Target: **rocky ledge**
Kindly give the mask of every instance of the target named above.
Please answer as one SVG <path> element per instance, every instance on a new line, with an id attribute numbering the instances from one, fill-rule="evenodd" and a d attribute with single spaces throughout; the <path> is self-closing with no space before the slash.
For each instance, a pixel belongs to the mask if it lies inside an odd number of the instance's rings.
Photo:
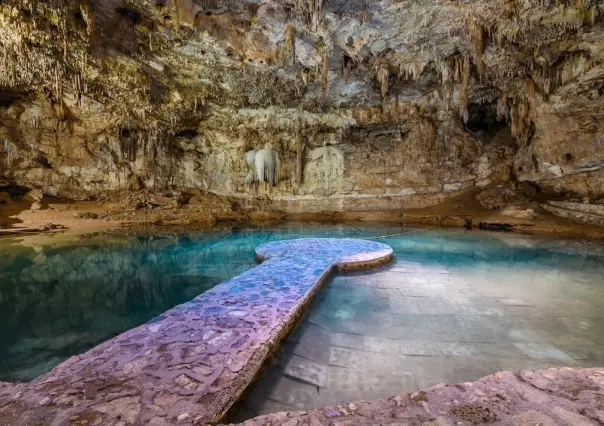
<path id="1" fill-rule="evenodd" d="M 553 368 L 539 371 L 501 372 L 483 378 L 475 382 L 450 385 L 441 384 L 420 392 L 400 394 L 390 398 L 373 401 L 362 401 L 304 412 L 278 413 L 256 417 L 245 422 L 243 426 L 268 426 L 373 425 L 412 425 L 433 426 L 478 425 L 484 424 L 518 426 L 536 425 L 543 426 L 565 425 L 572 426 L 585 426 L 600 425 L 604 423 L 604 369 Z"/>

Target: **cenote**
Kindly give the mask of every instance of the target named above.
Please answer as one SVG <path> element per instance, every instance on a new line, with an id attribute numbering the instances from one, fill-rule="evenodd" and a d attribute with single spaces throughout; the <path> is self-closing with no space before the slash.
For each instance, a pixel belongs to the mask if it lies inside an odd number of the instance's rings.
<path id="1" fill-rule="evenodd" d="M 232 413 L 240 419 L 268 412 L 311 408 L 360 399 L 384 397 L 406 390 L 411 391 L 438 383 L 470 381 L 503 369 L 539 368 L 558 365 L 589 366 L 604 362 L 604 244 L 574 240 L 566 241 L 534 236 L 377 226 L 290 224 L 271 228 L 250 228 L 197 232 L 91 236 L 68 245 L 25 247 L 12 240 L 0 241 L 0 381 L 27 381 L 47 372 L 67 358 L 83 352 L 257 265 L 253 249 L 265 242 L 303 237 L 353 237 L 374 239 L 392 246 L 397 260 L 380 270 L 336 275 L 319 294 L 311 308 L 284 343 L 271 369 L 251 387 Z M 308 376 L 308 368 L 319 373 Z"/>

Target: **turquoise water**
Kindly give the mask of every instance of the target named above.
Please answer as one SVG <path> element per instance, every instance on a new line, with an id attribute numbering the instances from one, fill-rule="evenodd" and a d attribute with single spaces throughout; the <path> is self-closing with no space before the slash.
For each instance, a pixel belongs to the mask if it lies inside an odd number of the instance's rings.
<path id="1" fill-rule="evenodd" d="M 169 235 L 158 231 L 156 235 L 101 236 L 91 237 L 66 247 L 46 247 L 24 248 L 9 240 L 0 241 L 0 381 L 27 381 L 46 372 L 68 357 L 80 353 L 126 330 L 141 324 L 174 306 L 186 301 L 255 265 L 254 248 L 263 243 L 274 240 L 313 236 L 334 237 L 342 236 L 373 237 L 397 234 L 380 240 L 394 247 L 397 258 L 445 267 L 467 268 L 478 271 L 486 265 L 537 267 L 541 270 L 554 269 L 574 272 L 589 272 L 589 277 L 573 284 L 582 290 L 581 297 L 602 299 L 604 284 L 591 282 L 594 271 L 604 276 L 602 245 L 539 239 L 528 236 L 509 236 L 480 233 L 411 230 L 398 227 L 291 224 L 270 229 L 261 228 Z"/>

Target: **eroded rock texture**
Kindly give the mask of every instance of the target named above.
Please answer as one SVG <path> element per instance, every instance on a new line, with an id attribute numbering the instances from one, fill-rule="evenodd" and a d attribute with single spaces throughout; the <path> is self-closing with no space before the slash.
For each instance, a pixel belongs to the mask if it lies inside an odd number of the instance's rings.
<path id="1" fill-rule="evenodd" d="M 454 0 L 105 0 L 7 0 L 0 2 L 0 167 L 3 183 L 41 189 L 47 194 L 74 199 L 101 198 L 120 191 L 184 191 L 190 188 L 241 198 L 244 206 L 297 212 L 306 211 L 369 210 L 431 206 L 470 188 L 507 188 L 503 201 L 493 201 L 487 192 L 485 207 L 496 208 L 536 196 L 575 201 L 604 198 L 604 4 L 601 0 Z M 264 149 L 279 156 L 276 186 L 253 179 L 268 172 L 245 160 L 247 152 Z"/>
<path id="2" fill-rule="evenodd" d="M 491 424 L 495 426 L 504 425 L 516 426 L 535 425 L 551 426 L 558 425 L 576 425 L 589 426 L 601 424 L 604 412 L 602 408 L 602 369 L 591 369 L 553 368 L 539 371 L 501 372 L 483 378 L 477 381 L 450 385 L 441 384 L 413 394 L 403 393 L 390 398 L 373 401 L 362 401 L 305 412 L 277 413 L 256 417 L 240 425 L 247 426 L 281 425 L 286 426 L 319 425 L 394 425 L 417 424 L 429 426 L 478 425 Z"/>

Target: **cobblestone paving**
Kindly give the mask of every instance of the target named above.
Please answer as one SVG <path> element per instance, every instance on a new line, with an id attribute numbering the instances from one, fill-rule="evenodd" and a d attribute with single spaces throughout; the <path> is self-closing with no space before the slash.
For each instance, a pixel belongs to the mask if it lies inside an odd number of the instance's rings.
<path id="1" fill-rule="evenodd" d="M 342 269 L 378 266 L 391 261 L 393 251 L 386 245 L 369 241 L 349 239 L 301 239 L 266 244 L 256 250 L 258 257 L 266 260 L 262 264 L 210 290 L 193 300 L 174 308 L 144 325 L 128 331 L 80 356 L 72 357 L 47 374 L 25 384 L 0 383 L 0 425 L 60 425 L 199 424 L 216 423 L 256 375 L 265 360 L 294 324 L 306 305 L 335 267 Z M 322 371 L 300 365 L 310 379 L 322 384 L 325 377 Z"/>

